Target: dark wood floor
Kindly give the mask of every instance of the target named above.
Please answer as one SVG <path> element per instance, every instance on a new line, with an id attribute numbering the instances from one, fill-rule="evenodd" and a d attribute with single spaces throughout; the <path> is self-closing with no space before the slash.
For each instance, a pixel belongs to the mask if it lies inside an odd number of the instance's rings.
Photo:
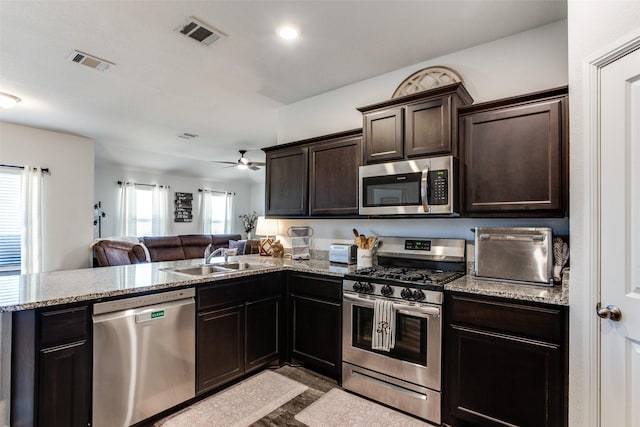
<path id="1" fill-rule="evenodd" d="M 286 426 L 299 427 L 307 426 L 295 420 L 294 416 L 319 398 L 324 394 L 333 388 L 339 387 L 336 382 L 321 375 L 301 367 L 284 366 L 274 370 L 277 373 L 301 383 L 309 387 L 306 391 L 251 425 L 253 427 L 282 427 Z"/>

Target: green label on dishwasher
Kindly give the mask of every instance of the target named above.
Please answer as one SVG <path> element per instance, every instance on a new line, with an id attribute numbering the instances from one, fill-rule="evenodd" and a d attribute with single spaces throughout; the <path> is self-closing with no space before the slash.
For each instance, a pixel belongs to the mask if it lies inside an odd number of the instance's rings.
<path id="1" fill-rule="evenodd" d="M 151 319 L 159 318 L 164 317 L 165 313 L 164 309 L 159 311 L 155 311 L 151 313 Z"/>

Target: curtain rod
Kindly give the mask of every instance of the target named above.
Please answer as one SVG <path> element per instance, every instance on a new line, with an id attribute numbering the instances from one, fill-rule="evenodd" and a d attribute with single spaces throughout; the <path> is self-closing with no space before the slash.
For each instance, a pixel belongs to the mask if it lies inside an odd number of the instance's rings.
<path id="1" fill-rule="evenodd" d="M 236 193 L 234 192 L 229 192 L 213 190 L 203 189 L 198 189 L 198 192 L 209 192 L 214 193 L 227 194 L 236 195 Z"/>
<path id="2" fill-rule="evenodd" d="M 154 187 L 165 188 L 170 188 L 170 186 L 166 185 L 148 184 L 132 182 L 126 182 L 127 185 L 128 184 L 132 184 L 138 186 Z M 125 184 L 125 182 L 121 181 L 117 181 L 118 186 L 119 185 L 121 185 Z"/>
<path id="3" fill-rule="evenodd" d="M 14 165 L 4 164 L 0 164 L 0 167 L 9 168 L 21 169 L 24 170 L 24 166 Z M 49 168 L 41 168 L 42 173 L 50 174 L 50 172 Z M 34 168 L 34 170 L 36 169 L 38 168 Z"/>

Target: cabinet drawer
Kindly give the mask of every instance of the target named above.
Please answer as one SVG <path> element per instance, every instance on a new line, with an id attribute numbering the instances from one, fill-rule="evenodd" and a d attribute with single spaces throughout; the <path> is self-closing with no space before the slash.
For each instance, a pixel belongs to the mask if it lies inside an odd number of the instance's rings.
<path id="1" fill-rule="evenodd" d="M 340 303 L 342 299 L 342 293 L 341 280 L 336 280 L 314 275 L 300 274 L 291 274 L 289 282 L 289 291 L 291 293 L 328 300 Z"/>
<path id="2" fill-rule="evenodd" d="M 247 301 L 265 298 L 282 293 L 282 286 L 281 275 L 278 273 L 233 280 L 228 282 L 212 285 L 197 289 L 197 310 L 226 306 Z"/>
<path id="3" fill-rule="evenodd" d="M 88 310 L 86 306 L 53 311 L 40 312 L 40 336 L 41 348 L 50 347 L 81 340 L 86 339 L 88 335 Z"/>
<path id="4" fill-rule="evenodd" d="M 236 283 L 231 283 L 227 284 L 219 284 L 197 289 L 197 310 L 201 310 L 210 308 L 223 306 L 244 301 L 244 296 Z"/>
<path id="5" fill-rule="evenodd" d="M 533 305 L 456 295 L 448 295 L 450 323 L 463 325 L 531 338 L 561 344 L 564 336 L 566 316 L 562 307 L 555 308 L 551 306 L 543 307 Z"/>

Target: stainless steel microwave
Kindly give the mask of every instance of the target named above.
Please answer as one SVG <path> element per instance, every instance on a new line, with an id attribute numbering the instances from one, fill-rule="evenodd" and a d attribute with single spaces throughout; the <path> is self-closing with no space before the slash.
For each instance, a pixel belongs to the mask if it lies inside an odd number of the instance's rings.
<path id="1" fill-rule="evenodd" d="M 436 157 L 359 166 L 360 191 L 359 200 L 359 215 L 445 215 L 454 216 L 458 214 L 458 159 L 452 156 Z"/>

